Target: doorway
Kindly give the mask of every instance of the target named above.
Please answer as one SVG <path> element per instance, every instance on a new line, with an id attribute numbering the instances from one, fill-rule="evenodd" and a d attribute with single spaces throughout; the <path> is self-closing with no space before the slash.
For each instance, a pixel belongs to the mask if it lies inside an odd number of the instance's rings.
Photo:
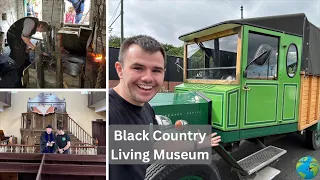
<path id="1" fill-rule="evenodd" d="M 63 23 L 68 25 L 73 24 L 85 25 L 89 25 L 90 21 L 90 14 L 91 4 L 91 0 L 84 1 L 78 0 L 73 0 L 72 3 L 68 0 L 64 0 L 64 9 L 63 13 L 64 17 L 63 19 Z M 83 13 L 77 17 L 76 12 L 76 8 L 81 9 L 80 7 L 84 8 L 83 9 Z M 81 2 L 82 2 L 82 4 L 78 4 Z M 78 22 L 77 20 L 78 18 Z"/>
<path id="2" fill-rule="evenodd" d="M 98 146 L 106 146 L 106 121 L 96 120 L 98 121 L 92 121 L 92 134 L 94 139 L 98 139 Z"/>
<path id="3" fill-rule="evenodd" d="M 42 18 L 42 0 L 24 0 L 24 8 L 25 6 L 24 12 L 24 16 L 27 17 L 35 17 L 39 19 L 41 22 Z"/>

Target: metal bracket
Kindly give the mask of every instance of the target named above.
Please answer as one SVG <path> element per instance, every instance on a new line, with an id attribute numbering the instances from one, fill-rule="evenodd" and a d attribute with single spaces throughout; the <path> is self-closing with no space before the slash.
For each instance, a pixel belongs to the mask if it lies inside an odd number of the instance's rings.
<path id="1" fill-rule="evenodd" d="M 261 148 L 265 148 L 267 146 L 261 142 L 258 138 L 253 138 L 255 139 L 249 139 L 248 141 L 258 144 Z"/>
<path id="2" fill-rule="evenodd" d="M 238 172 L 237 171 L 237 175 L 239 179 L 240 180 L 254 180 L 256 176 L 256 174 L 255 173 L 251 175 L 247 175 L 245 176 Z"/>

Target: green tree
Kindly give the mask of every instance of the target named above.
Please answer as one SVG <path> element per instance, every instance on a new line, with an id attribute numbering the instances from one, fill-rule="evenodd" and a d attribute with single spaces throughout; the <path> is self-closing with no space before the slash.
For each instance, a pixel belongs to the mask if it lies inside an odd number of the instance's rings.
<path id="1" fill-rule="evenodd" d="M 109 47 L 120 48 L 120 44 L 121 38 L 116 36 L 110 36 L 109 39 Z"/>
<path id="2" fill-rule="evenodd" d="M 188 58 L 189 64 L 192 66 L 187 68 L 204 68 L 204 52 L 199 49 L 192 55 L 192 56 Z M 184 56 L 184 47 L 182 46 L 176 47 L 171 44 L 165 43 L 163 43 L 162 46 L 164 47 L 166 54 L 170 56 L 174 56 L 183 58 Z M 110 36 L 109 39 L 109 47 L 120 48 L 120 37 L 116 36 Z M 195 76 L 199 71 L 191 71 L 189 75 L 191 77 Z M 191 64 L 190 62 L 191 60 Z"/>
<path id="3" fill-rule="evenodd" d="M 166 52 L 167 52 L 171 49 L 175 47 L 174 46 L 170 44 L 162 44 L 162 45 Z"/>
<path id="4" fill-rule="evenodd" d="M 178 47 L 174 47 L 174 45 L 172 48 L 167 51 L 166 50 L 167 55 L 181 57 L 183 57 L 184 51 L 184 50 L 183 46 Z"/>
<path id="5" fill-rule="evenodd" d="M 167 55 L 174 56 L 183 57 L 183 53 L 184 51 L 183 46 L 177 47 L 174 46 L 170 44 L 162 44 L 162 45 L 164 48 Z M 120 37 L 116 36 L 110 36 L 109 39 L 109 47 L 120 48 L 121 44 L 120 41 Z M 125 37 L 124 40 L 126 39 Z"/>

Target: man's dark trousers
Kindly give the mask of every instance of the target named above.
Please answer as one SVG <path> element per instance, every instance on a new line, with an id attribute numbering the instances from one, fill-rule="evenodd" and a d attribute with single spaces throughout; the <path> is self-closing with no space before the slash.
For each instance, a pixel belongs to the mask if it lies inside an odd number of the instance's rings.
<path id="1" fill-rule="evenodd" d="M 23 70 L 30 64 L 29 59 L 29 55 L 27 51 L 26 53 L 26 45 L 21 38 L 22 37 L 17 37 L 8 33 L 7 35 L 7 39 L 10 49 L 10 58 L 11 58 L 15 61 L 16 65 L 17 73 L 19 80 L 15 81 L 17 82 L 16 88 L 21 88 L 22 86 L 21 79 L 23 75 Z"/>

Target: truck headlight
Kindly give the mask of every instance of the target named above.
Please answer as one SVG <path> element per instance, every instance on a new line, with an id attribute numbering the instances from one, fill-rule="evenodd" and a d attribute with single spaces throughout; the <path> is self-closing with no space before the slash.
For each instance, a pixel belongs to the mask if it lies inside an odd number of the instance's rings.
<path id="1" fill-rule="evenodd" d="M 188 122 L 184 120 L 177 120 L 175 123 L 175 129 L 180 130 L 181 130 L 185 127 L 184 126 L 188 125 Z"/>
<path id="2" fill-rule="evenodd" d="M 172 125 L 172 121 L 167 117 L 162 115 L 156 115 L 155 117 L 159 126 L 171 126 Z"/>

